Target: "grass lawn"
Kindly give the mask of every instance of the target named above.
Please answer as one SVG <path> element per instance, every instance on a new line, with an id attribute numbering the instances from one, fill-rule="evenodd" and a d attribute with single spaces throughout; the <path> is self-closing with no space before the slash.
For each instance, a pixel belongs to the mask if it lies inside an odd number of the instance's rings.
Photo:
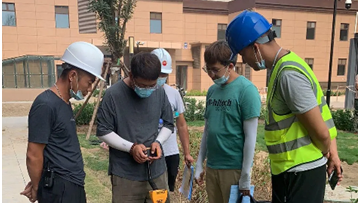
<path id="1" fill-rule="evenodd" d="M 337 140 L 338 153 L 339 153 L 340 160 L 344 161 L 351 165 L 352 164 L 356 162 L 358 162 L 358 134 L 356 133 L 351 133 L 342 131 L 338 131 Z"/>
<path id="2" fill-rule="evenodd" d="M 205 125 L 205 122 L 203 121 L 190 121 L 192 122 L 187 122 L 187 125 L 190 127 L 201 127 Z"/>
<path id="3" fill-rule="evenodd" d="M 82 153 L 84 161 L 85 167 L 86 176 L 85 181 L 85 189 L 87 197 L 87 203 L 106 203 L 111 202 L 111 187 L 110 178 L 107 173 L 108 167 L 108 151 L 103 149 L 99 147 L 99 143 L 98 139 L 94 136 L 90 137 L 90 139 L 86 141 L 85 135 L 81 134 L 79 137 L 80 144 L 82 148 Z"/>

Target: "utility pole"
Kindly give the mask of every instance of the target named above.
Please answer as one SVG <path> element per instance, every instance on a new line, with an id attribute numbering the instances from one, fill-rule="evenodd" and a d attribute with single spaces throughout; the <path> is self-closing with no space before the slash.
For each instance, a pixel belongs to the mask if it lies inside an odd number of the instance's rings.
<path id="1" fill-rule="evenodd" d="M 129 64 L 131 64 L 131 61 L 134 54 L 134 37 L 132 36 L 130 36 L 128 42 L 129 40 Z M 129 65 L 130 67 L 132 66 L 130 65 Z"/>
<path id="2" fill-rule="evenodd" d="M 328 86 L 326 94 L 326 101 L 328 106 L 330 107 L 331 82 L 332 73 L 333 57 L 334 43 L 335 33 L 336 19 L 337 1 L 339 0 L 334 0 L 333 18 L 332 25 L 332 35 L 331 40 L 330 57 L 329 65 L 328 82 Z"/>

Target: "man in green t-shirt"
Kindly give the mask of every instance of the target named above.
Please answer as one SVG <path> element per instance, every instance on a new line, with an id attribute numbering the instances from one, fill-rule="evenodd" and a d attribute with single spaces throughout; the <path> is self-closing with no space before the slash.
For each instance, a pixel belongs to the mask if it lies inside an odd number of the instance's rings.
<path id="1" fill-rule="evenodd" d="M 252 82 L 242 76 L 240 76 L 234 71 L 236 60 L 230 61 L 231 51 L 226 42 L 221 40 L 213 43 L 205 50 L 204 56 L 206 65 L 203 69 L 215 83 L 209 88 L 206 99 L 205 123 L 205 127 L 197 162 L 196 167 L 195 179 L 198 184 L 202 184 L 203 180 L 203 162 L 207 157 L 206 176 L 206 189 L 210 203 L 227 203 L 229 200 L 231 185 L 239 185 L 239 191 L 245 195 L 250 195 L 250 171 L 253 159 L 255 147 L 257 131 L 258 119 L 260 115 L 261 103 L 260 96 L 257 89 Z"/>

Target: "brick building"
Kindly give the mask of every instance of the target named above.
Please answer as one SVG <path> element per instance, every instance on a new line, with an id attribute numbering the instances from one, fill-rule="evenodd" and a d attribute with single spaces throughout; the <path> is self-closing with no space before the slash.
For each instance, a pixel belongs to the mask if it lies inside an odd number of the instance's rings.
<path id="1" fill-rule="evenodd" d="M 133 36 L 137 44 L 134 51 L 150 51 L 159 47 L 167 49 L 173 58 L 173 72 L 169 78 L 169 84 L 179 83 L 187 89 L 206 90 L 213 82 L 201 68 L 204 64 L 203 55 L 205 48 L 214 41 L 224 38 L 227 25 L 235 16 L 245 9 L 252 9 L 262 14 L 273 24 L 278 36 L 277 42 L 284 48 L 292 50 L 305 59 L 312 68 L 321 83 L 326 83 L 328 74 L 333 1 L 327 0 L 305 0 L 301 1 L 293 0 L 235 0 L 231 1 L 169 0 L 138 0 L 133 17 L 127 24 L 126 37 Z M 90 0 L 4 0 L 2 4 L 3 42 L 2 48 L 3 68 L 3 101 L 30 100 L 34 99 L 36 95 L 53 84 L 60 70 L 60 63 L 59 58 L 70 43 L 81 40 L 89 42 L 101 48 L 107 56 L 103 35 L 96 27 L 96 17 L 94 13 L 89 12 L 87 6 Z M 357 1 L 353 1 L 350 11 L 345 9 L 345 0 L 341 0 L 338 4 L 338 13 L 336 21 L 335 43 L 332 80 L 335 86 L 345 84 L 349 51 L 349 39 L 353 37 L 355 30 L 355 23 L 357 8 Z M 255 72 L 238 59 L 236 71 L 250 79 L 259 88 L 266 87 L 266 71 Z M 124 62 L 128 65 L 128 48 L 124 57 Z"/>

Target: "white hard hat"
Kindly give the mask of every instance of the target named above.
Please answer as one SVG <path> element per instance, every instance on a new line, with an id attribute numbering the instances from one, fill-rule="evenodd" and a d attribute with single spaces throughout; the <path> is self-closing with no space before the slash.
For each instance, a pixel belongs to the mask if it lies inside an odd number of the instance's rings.
<path id="1" fill-rule="evenodd" d="M 170 74 L 172 71 L 172 60 L 170 55 L 166 50 L 162 48 L 160 48 L 153 50 L 151 53 L 156 55 L 160 61 L 161 63 L 161 73 L 163 73 Z"/>
<path id="2" fill-rule="evenodd" d="M 63 55 L 61 58 L 61 60 L 76 67 L 85 71 L 91 74 L 104 81 L 106 81 L 101 77 L 103 62 L 104 64 L 104 55 L 97 47 L 92 44 L 88 43 L 89 42 L 77 41 L 79 42 L 75 42 L 68 46 Z"/>

